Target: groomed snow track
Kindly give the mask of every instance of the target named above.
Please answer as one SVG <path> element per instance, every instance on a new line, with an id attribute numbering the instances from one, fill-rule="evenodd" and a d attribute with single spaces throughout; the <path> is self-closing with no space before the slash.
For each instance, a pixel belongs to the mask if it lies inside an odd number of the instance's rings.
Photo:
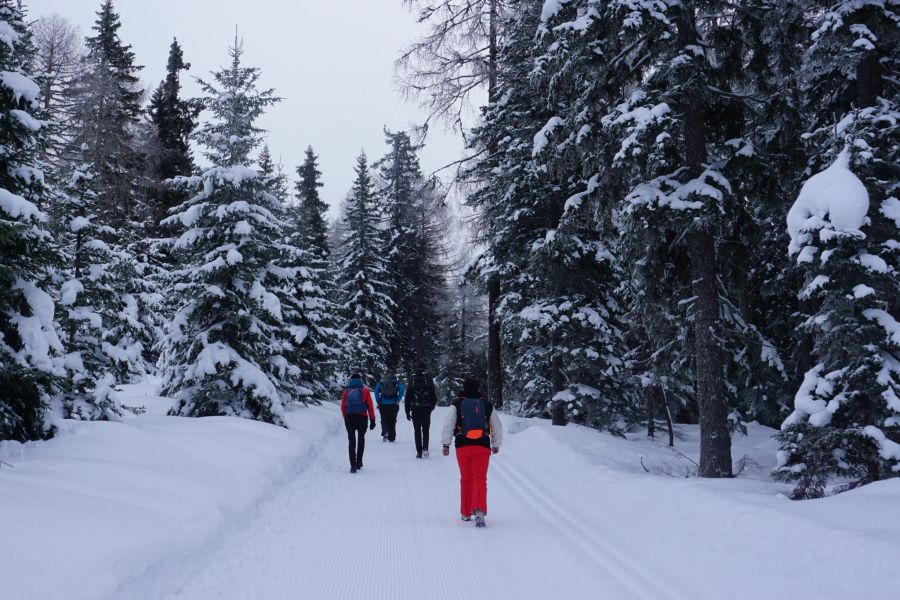
<path id="1" fill-rule="evenodd" d="M 150 597 L 183 600 L 407 599 L 489 598 L 493 600 L 548 599 L 671 600 L 704 598 L 696 589 L 642 555 L 628 540 L 610 538 L 603 521 L 616 518 L 611 506 L 586 506 L 564 489 L 554 489 L 549 479 L 511 451 L 493 458 L 489 478 L 488 529 L 480 530 L 458 518 L 458 472 L 454 457 L 440 457 L 438 440 L 432 440 L 431 459 L 415 460 L 410 428 L 402 421 L 397 443 L 384 444 L 375 431 L 368 434 L 364 470 L 349 474 L 343 431 L 332 436 L 305 470 L 257 507 L 257 511 L 217 540 L 209 551 L 162 572 L 148 573 L 144 579 L 133 580 L 120 591 L 130 598 Z M 439 409 L 434 416 L 431 434 L 436 438 L 444 413 Z"/>

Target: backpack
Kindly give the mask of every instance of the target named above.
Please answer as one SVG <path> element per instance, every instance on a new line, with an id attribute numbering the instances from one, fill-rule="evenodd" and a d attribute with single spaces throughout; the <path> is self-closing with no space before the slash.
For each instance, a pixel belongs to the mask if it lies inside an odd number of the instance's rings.
<path id="1" fill-rule="evenodd" d="M 363 388 L 359 387 L 353 387 L 347 389 L 346 404 L 346 414 L 349 415 L 367 414 L 368 410 L 364 399 Z"/>
<path id="2" fill-rule="evenodd" d="M 382 381 L 379 389 L 382 399 L 392 399 L 397 398 L 398 394 L 399 394 L 398 383 L 396 379 L 392 380 Z"/>
<path id="3" fill-rule="evenodd" d="M 424 374 L 418 374 L 414 378 L 409 390 L 408 395 L 410 398 L 410 405 L 416 407 L 434 407 L 436 400 L 431 383 Z"/>
<path id="4" fill-rule="evenodd" d="M 464 398 L 459 402 L 458 416 L 458 433 L 471 440 L 477 440 L 489 434 L 487 411 L 487 407 L 485 401 L 480 398 Z"/>

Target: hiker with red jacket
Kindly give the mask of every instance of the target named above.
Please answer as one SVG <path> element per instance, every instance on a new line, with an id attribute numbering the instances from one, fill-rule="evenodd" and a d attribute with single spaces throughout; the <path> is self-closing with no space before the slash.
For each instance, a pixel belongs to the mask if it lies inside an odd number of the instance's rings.
<path id="1" fill-rule="evenodd" d="M 350 472 L 355 473 L 363 467 L 363 458 L 367 420 L 369 430 L 374 429 L 375 425 L 375 413 L 371 393 L 359 374 L 354 374 L 342 392 L 341 409 L 348 435 L 349 447 Z"/>
<path id="2" fill-rule="evenodd" d="M 460 471 L 461 503 L 460 515 L 463 521 L 471 521 L 474 516 L 477 527 L 485 527 L 484 517 L 487 513 L 487 473 L 491 454 L 498 454 L 502 441 L 502 425 L 492 404 L 481 393 L 479 380 L 470 378 L 465 380 L 459 398 L 452 405 L 443 425 L 442 436 L 443 456 L 449 455 L 451 437 L 455 439 L 456 455 Z"/>

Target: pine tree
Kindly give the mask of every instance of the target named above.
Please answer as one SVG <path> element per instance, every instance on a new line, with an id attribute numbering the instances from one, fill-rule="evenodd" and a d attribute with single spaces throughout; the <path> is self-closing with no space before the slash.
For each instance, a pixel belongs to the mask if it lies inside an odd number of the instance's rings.
<path id="1" fill-rule="evenodd" d="M 526 347 L 515 344 L 514 332 L 508 328 L 510 309 L 506 299 L 519 299 L 521 288 L 527 284 L 525 277 L 519 278 L 517 273 L 525 265 L 528 240 L 520 238 L 520 234 L 530 228 L 527 224 L 519 223 L 519 216 L 534 217 L 522 198 L 531 195 L 527 164 L 531 158 L 534 134 L 547 119 L 545 108 L 534 102 L 528 76 L 533 66 L 533 41 L 542 4 L 536 0 L 525 0 L 515 3 L 502 27 L 506 35 L 498 60 L 494 99 L 484 110 L 483 123 L 474 130 L 471 145 L 479 158 L 466 173 L 466 179 L 479 188 L 466 199 L 478 215 L 479 225 L 474 242 L 485 245 L 486 251 L 470 269 L 470 276 L 485 283 L 489 293 L 489 320 L 494 325 L 489 332 L 489 373 L 504 365 L 503 377 L 491 376 L 492 383 L 506 379 L 502 394 L 507 398 L 524 398 L 523 391 L 530 390 L 529 399 L 545 398 L 550 386 L 546 373 L 525 372 L 526 366 L 516 350 L 528 351 Z M 536 404 L 527 401 L 514 404 L 513 409 L 524 411 L 526 403 L 536 408 Z M 491 388 L 493 401 L 497 389 Z"/>
<path id="2" fill-rule="evenodd" d="M 444 287 L 440 225 L 436 212 L 441 208 L 433 184 L 424 180 L 417 155 L 420 148 L 413 144 L 408 133 L 402 132 L 386 132 L 386 140 L 390 150 L 376 165 L 379 171 L 378 199 L 385 226 L 385 245 L 383 251 L 387 259 L 388 285 L 383 291 L 394 298 L 393 329 L 389 342 L 388 367 L 392 369 L 404 368 L 410 371 L 420 360 L 435 366 L 438 362 L 442 315 L 438 309 Z"/>
<path id="3" fill-rule="evenodd" d="M 552 115 L 568 127 L 553 132 L 550 143 L 564 147 L 587 135 L 597 145 L 588 163 L 595 174 L 579 186 L 584 194 L 606 189 L 605 172 L 613 176 L 619 213 L 633 223 L 624 230 L 638 233 L 646 244 L 629 243 L 640 254 L 623 257 L 627 265 L 652 264 L 647 255 L 673 251 L 687 259 L 681 263 L 689 271 L 675 273 L 690 283 L 689 295 L 674 300 L 690 306 L 690 344 L 701 433 L 700 474 L 709 478 L 731 475 L 726 374 L 726 350 L 721 343 L 728 325 L 719 296 L 721 242 L 716 234 L 729 224 L 727 217 L 736 199 L 730 176 L 741 148 L 729 144 L 740 132 L 742 105 L 730 91 L 717 57 L 727 53 L 729 22 L 704 18 L 708 11 L 728 7 L 687 2 L 671 6 L 647 1 L 626 5 L 597 6 L 560 4 L 542 14 L 546 31 L 573 31 L 598 23 L 598 31 L 589 37 L 587 50 L 610 59 L 582 90 L 593 102 L 573 102 L 563 114 Z"/>
<path id="4" fill-rule="evenodd" d="M 504 42 L 508 23 L 514 22 L 514 17 L 540 8 L 529 2 L 505 0 L 440 0 L 436 2 L 419 0 L 403 0 L 404 4 L 418 11 L 417 20 L 428 28 L 427 32 L 404 51 L 396 63 L 403 74 L 403 83 L 407 92 L 419 98 L 428 111 L 428 119 L 424 127 L 426 131 L 431 120 L 436 118 L 449 123 L 469 142 L 463 118 L 476 95 L 486 89 L 488 105 L 492 105 L 501 100 L 498 85 L 498 75 L 501 68 L 500 49 Z M 501 327 L 498 310 L 501 292 L 501 281 L 494 277 L 491 268 L 473 270 L 482 278 L 488 295 L 488 356 L 487 391 L 491 402 L 498 408 L 503 404 L 504 374 L 503 369 Z M 461 171 L 464 164 L 486 152 L 492 155 L 498 150 L 492 145 L 477 148 L 477 152 L 459 165 Z M 492 258 L 486 254 L 483 266 L 490 264 Z"/>
<path id="5" fill-rule="evenodd" d="M 444 402 L 451 403 L 458 397 L 465 379 L 471 377 L 484 381 L 487 375 L 486 322 L 486 308 L 483 295 L 467 279 L 464 274 L 457 284 L 452 286 L 451 301 L 446 327 L 445 357 L 438 376 L 444 390 Z"/>
<path id="6" fill-rule="evenodd" d="M 64 338 L 68 381 L 62 397 L 65 417 L 89 420 L 105 420 L 118 418 L 122 411 L 114 386 L 117 380 L 127 379 L 134 364 L 140 364 L 143 348 L 139 340 L 130 335 L 137 320 L 137 305 L 134 298 L 121 293 L 122 279 L 117 276 L 117 269 L 130 262 L 130 256 L 122 252 L 115 240 L 115 231 L 101 222 L 97 215 L 101 212 L 99 196 L 94 187 L 95 175 L 89 162 L 72 170 L 69 183 L 63 191 L 56 208 L 63 226 L 57 234 L 63 241 L 67 262 L 65 281 L 61 286 L 59 303 L 63 310 L 61 321 Z"/>
<path id="7" fill-rule="evenodd" d="M 329 295 L 333 287 L 329 278 L 330 261 L 320 259 L 316 248 L 309 243 L 312 237 L 304 224 L 302 207 L 289 204 L 288 180 L 281 164 L 275 164 L 266 144 L 260 152 L 258 163 L 264 186 L 280 202 L 279 217 L 284 222 L 285 244 L 290 260 L 285 264 L 295 272 L 293 284 L 295 296 L 303 310 L 300 321 L 292 324 L 304 332 L 303 342 L 295 347 L 296 351 L 291 358 L 292 362 L 299 367 L 303 375 L 300 389 L 302 394 L 300 400 L 307 402 L 328 396 L 336 388 L 335 371 L 341 351 L 342 336 L 336 324 L 338 308 L 331 299 Z"/>
<path id="8" fill-rule="evenodd" d="M 346 236 L 341 242 L 340 251 L 338 292 L 343 320 L 343 330 L 347 343 L 345 371 L 358 371 L 370 383 L 377 381 L 388 367 L 389 345 L 394 324 L 392 318 L 395 306 L 388 289 L 386 264 L 383 251 L 384 235 L 380 228 L 378 207 L 366 155 L 362 152 L 357 160 L 355 180 L 343 219 Z"/>
<path id="9" fill-rule="evenodd" d="M 470 200 L 484 211 L 486 240 L 491 253 L 490 272 L 502 282 L 500 318 L 504 329 L 504 353 L 512 384 L 517 386 L 513 408 L 526 414 L 555 414 L 556 422 L 564 422 L 566 413 L 575 420 L 619 432 L 632 419 L 631 400 L 622 388 L 624 343 L 617 322 L 621 312 L 616 295 L 617 281 L 611 247 L 592 218 L 594 207 L 582 200 L 594 190 L 576 195 L 579 174 L 566 171 L 575 160 L 562 152 L 566 142 L 555 143 L 557 129 L 566 125 L 558 113 L 575 107 L 566 105 L 567 97 L 556 90 L 551 102 L 535 102 L 534 97 L 546 97 L 545 86 L 553 71 L 544 65 L 533 32 L 540 27 L 542 11 L 537 3 L 522 2 L 512 22 L 504 26 L 506 42 L 502 49 L 497 89 L 503 101 L 489 107 L 476 139 L 480 148 L 497 150 L 488 153 L 473 175 L 488 184 Z"/>
<path id="10" fill-rule="evenodd" d="M 24 441 L 45 438 L 51 433 L 46 414 L 61 373 L 57 361 L 62 349 L 54 316 L 54 302 L 43 286 L 49 272 L 59 261 L 52 238 L 43 228 L 44 215 L 37 206 L 46 192 L 43 175 L 37 161 L 45 126 L 38 102 L 39 87 L 26 73 L 32 51 L 30 37 L 24 21 L 24 14 L 12 0 L 0 0 L 0 138 L 0 440 L 9 439 Z"/>
<path id="11" fill-rule="evenodd" d="M 326 217 L 328 210 L 328 205 L 321 199 L 318 191 L 323 185 L 321 178 L 322 174 L 318 167 L 318 158 L 311 146 L 307 148 L 304 163 L 296 168 L 299 179 L 296 184 L 296 194 L 299 206 L 299 225 L 306 233 L 306 247 L 323 265 L 328 262 L 330 253 Z"/>
<path id="12" fill-rule="evenodd" d="M 258 90 L 259 69 L 241 65 L 242 47 L 238 40 L 229 51 L 231 64 L 213 73 L 214 82 L 200 82 L 205 94 L 203 105 L 213 118 L 200 126 L 194 135 L 212 166 L 201 175 L 180 180 L 195 192 L 163 224 L 181 227 L 180 235 L 171 242 L 183 266 L 174 272 L 179 307 L 163 349 L 163 392 L 179 399 L 172 413 L 185 416 L 232 415 L 283 424 L 283 405 L 289 401 L 309 396 L 301 382 L 306 375 L 293 359 L 306 340 L 309 329 L 303 326 L 304 310 L 295 293 L 296 269 L 289 266 L 296 258 L 286 244 L 280 201 L 266 190 L 267 183 L 250 164 L 250 153 L 260 145 L 262 132 L 255 124 L 266 108 L 278 101 L 272 90 Z"/>
<path id="13" fill-rule="evenodd" d="M 70 153 L 72 164 L 81 164 L 85 159 L 97 169 L 94 186 L 99 197 L 102 221 L 125 235 L 139 213 L 136 176 L 139 159 L 134 147 L 132 132 L 142 113 L 141 102 L 142 93 L 138 73 L 142 67 L 134 64 L 135 58 L 130 46 L 123 43 L 118 34 L 121 24 L 111 0 L 105 0 L 98 13 L 93 29 L 96 34 L 86 39 L 87 55 L 84 60 L 83 71 L 75 85 L 74 125 L 76 130 Z"/>
<path id="14" fill-rule="evenodd" d="M 257 159 L 258 168 L 265 190 L 279 201 L 280 206 L 282 210 L 287 211 L 289 199 L 288 180 L 281 163 L 275 163 L 270 151 L 268 144 L 263 144 Z"/>
<path id="15" fill-rule="evenodd" d="M 190 70 L 190 64 L 185 62 L 182 50 L 176 38 L 170 46 L 166 78 L 153 93 L 149 107 L 149 115 L 154 128 L 155 145 L 152 170 L 153 186 L 150 201 L 151 232 L 158 232 L 158 225 L 168 214 L 169 210 L 186 200 L 183 191 L 164 182 L 179 176 L 190 176 L 194 167 L 189 142 L 190 135 L 195 127 L 199 110 L 196 103 L 181 97 L 180 72 Z"/>
<path id="16" fill-rule="evenodd" d="M 794 400 L 794 411 L 782 424 L 779 464 L 774 476 L 797 483 L 794 498 L 822 497 L 832 477 L 844 479 L 838 491 L 900 474 L 900 327 L 896 322 L 900 311 L 900 265 L 897 241 L 900 230 L 900 205 L 894 195 L 900 179 L 900 130 L 897 125 L 900 106 L 897 83 L 892 75 L 900 66 L 900 35 L 896 7 L 842 2 L 835 6 L 819 5 L 812 43 L 803 58 L 804 104 L 802 108 L 812 147 L 810 169 L 819 172 L 807 180 L 788 216 L 791 254 L 805 282 L 799 296 L 813 306 L 803 328 L 812 334 L 815 364 L 808 370 Z"/>

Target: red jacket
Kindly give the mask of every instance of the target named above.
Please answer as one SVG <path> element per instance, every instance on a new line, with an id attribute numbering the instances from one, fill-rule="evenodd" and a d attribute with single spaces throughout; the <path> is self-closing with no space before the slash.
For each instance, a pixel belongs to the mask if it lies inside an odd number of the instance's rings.
<path id="1" fill-rule="evenodd" d="M 369 419 L 374 421 L 375 417 L 375 412 L 371 393 L 368 387 L 363 387 L 363 398 L 367 407 Z M 346 404 L 348 389 L 346 388 L 342 391 L 341 409 L 342 415 L 346 418 Z"/>

